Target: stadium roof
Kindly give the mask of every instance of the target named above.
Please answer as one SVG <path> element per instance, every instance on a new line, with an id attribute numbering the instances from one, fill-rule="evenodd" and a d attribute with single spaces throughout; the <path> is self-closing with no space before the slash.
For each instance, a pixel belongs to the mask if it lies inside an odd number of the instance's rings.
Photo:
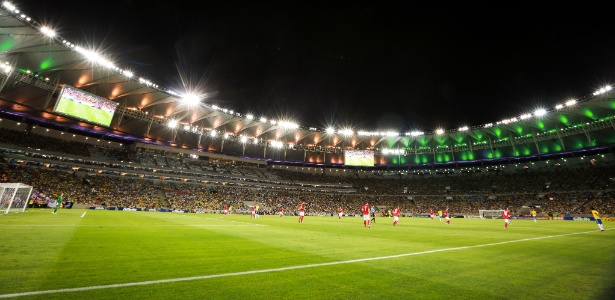
<path id="1" fill-rule="evenodd" d="M 146 74 L 135 74 L 128 68 L 118 66 L 96 51 L 80 46 L 78 42 L 65 40 L 4 1 L 0 9 L 0 63 L 3 67 L 0 78 L 0 107 L 4 112 L 23 116 L 41 123 L 59 123 L 67 127 L 80 128 L 104 135 L 127 135 L 135 138 L 174 144 L 180 146 L 221 151 L 224 146 L 213 140 L 226 137 L 235 141 L 275 147 L 310 147 L 315 151 L 338 151 L 334 149 L 374 149 L 381 152 L 390 149 L 419 152 L 423 149 L 454 148 L 462 149 L 484 147 L 493 148 L 497 143 L 534 142 L 541 134 L 547 138 L 560 139 L 569 134 L 586 134 L 590 147 L 592 139 L 602 140 L 607 144 L 613 143 L 615 97 L 609 87 L 580 99 L 562 99 L 560 106 L 524 113 L 512 112 L 508 119 L 495 123 L 466 128 L 435 130 L 431 132 L 401 132 L 396 129 L 383 131 L 357 128 L 307 128 L 288 120 L 270 119 L 260 116 L 253 116 L 199 102 L 195 105 L 184 104 L 185 91 L 173 91 L 149 81 Z M 119 103 L 109 129 L 52 112 L 59 93 L 64 84 Z M 175 128 L 168 126 L 171 121 L 176 122 Z M 197 100 L 207 95 L 196 95 Z"/>

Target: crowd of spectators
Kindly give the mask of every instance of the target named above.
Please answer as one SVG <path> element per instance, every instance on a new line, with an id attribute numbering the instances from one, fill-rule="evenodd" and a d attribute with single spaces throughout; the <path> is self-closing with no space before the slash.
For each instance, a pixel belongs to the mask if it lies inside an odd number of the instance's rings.
<path id="1" fill-rule="evenodd" d="M 155 159 L 145 153 L 137 153 L 133 156 L 144 162 L 170 165 L 172 170 L 161 170 L 170 180 L 156 180 L 157 176 L 147 175 L 156 171 L 149 167 L 128 167 L 124 164 L 96 160 L 129 156 L 122 150 L 95 148 L 90 145 L 4 129 L 0 129 L 0 143 L 32 149 L 31 157 L 49 159 L 51 156 L 35 153 L 39 147 L 50 151 L 70 153 L 80 159 L 55 157 L 61 162 L 77 163 L 95 167 L 75 172 L 73 167 L 59 163 L 50 168 L 46 163 L 28 161 L 19 163 L 13 160 L 0 164 L 4 181 L 25 183 L 34 186 L 38 198 L 48 202 L 63 192 L 67 201 L 88 205 L 152 208 L 164 208 L 198 211 L 220 211 L 225 204 L 239 211 L 249 211 L 252 203 L 259 203 L 264 213 L 276 213 L 281 206 L 289 213 L 295 212 L 300 203 L 305 202 L 307 214 L 334 214 L 340 206 L 347 214 L 358 214 L 362 204 L 368 202 L 383 213 L 398 205 L 406 215 L 418 215 L 448 207 L 454 214 L 477 214 L 479 209 L 500 209 L 506 207 L 518 208 L 528 204 L 540 206 L 540 212 L 563 214 L 586 214 L 592 205 L 607 215 L 615 214 L 613 162 L 606 162 L 598 166 L 593 165 L 571 168 L 530 169 L 522 168 L 509 171 L 500 171 L 445 174 L 426 173 L 394 176 L 369 177 L 363 176 L 336 176 L 296 172 L 279 169 L 266 169 L 242 166 L 220 166 L 189 160 L 190 164 L 185 163 L 181 157 L 169 157 L 156 153 Z M 351 186 L 354 192 L 317 192 L 313 190 L 287 189 L 289 182 L 298 187 L 308 183 Z M 255 183 L 238 185 L 211 181 L 207 184 L 179 177 L 193 171 L 189 176 L 225 180 L 236 179 L 243 183 Z M 133 177 L 96 170 L 96 166 L 120 170 L 131 169 L 138 173 Z M 279 178 L 280 182 L 247 178 L 262 177 Z"/>
<path id="2" fill-rule="evenodd" d="M 507 207 L 517 209 L 525 205 L 538 205 L 540 213 L 555 213 L 559 215 L 587 214 L 590 206 L 595 206 L 605 214 L 612 216 L 615 212 L 615 194 L 614 190 L 600 189 L 576 190 L 533 193 L 531 189 L 512 192 L 501 192 L 469 193 L 451 192 L 444 194 L 437 192 L 418 194 L 384 194 L 378 195 L 367 193 L 318 193 L 276 190 L 264 188 L 247 188 L 177 182 L 156 182 L 151 180 L 89 174 L 79 174 L 69 169 L 52 169 L 33 164 L 13 164 L 1 163 L 0 167 L 4 181 L 25 183 L 34 187 L 41 200 L 52 201 L 62 192 L 65 196 L 65 200 L 92 206 L 96 205 L 109 206 L 149 208 L 164 208 L 194 211 L 220 211 L 225 204 L 239 212 L 248 211 L 254 203 L 259 204 L 263 213 L 275 215 L 281 206 L 288 213 L 294 213 L 301 202 L 305 202 L 307 214 L 334 214 L 340 206 L 347 214 L 358 214 L 362 204 L 367 202 L 376 207 L 381 214 L 399 205 L 405 215 L 425 215 L 432 209 L 436 211 L 448 207 L 453 214 L 467 214 L 476 215 L 480 209 L 501 209 Z M 532 186 L 531 182 L 519 182 L 526 178 L 533 180 L 533 176 L 525 177 L 514 177 L 514 186 Z M 421 185 L 421 179 L 415 179 L 417 184 Z M 448 179 L 442 176 L 442 184 Z"/>

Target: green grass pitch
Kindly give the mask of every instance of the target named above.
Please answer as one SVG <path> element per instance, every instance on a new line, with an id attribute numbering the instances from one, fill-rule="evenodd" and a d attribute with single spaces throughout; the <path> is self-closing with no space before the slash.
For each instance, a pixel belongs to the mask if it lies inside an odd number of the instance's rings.
<path id="1" fill-rule="evenodd" d="M 25 212 L 0 215 L 0 298 L 29 299 L 397 299 L 604 299 L 612 297 L 615 283 L 615 232 L 609 229 L 615 224 L 605 223 L 607 231 L 599 232 L 595 223 L 579 221 L 544 221 L 514 220 L 508 231 L 503 229 L 503 220 L 452 219 L 450 225 L 424 218 L 400 218 L 400 223 L 394 227 L 391 218 L 378 218 L 371 228 L 364 228 L 360 217 L 305 217 L 304 224 L 297 223 L 297 217 L 262 216 L 255 220 L 246 215 L 193 214 L 80 210 L 59 210 L 55 216 L 50 209 L 32 209 Z"/>

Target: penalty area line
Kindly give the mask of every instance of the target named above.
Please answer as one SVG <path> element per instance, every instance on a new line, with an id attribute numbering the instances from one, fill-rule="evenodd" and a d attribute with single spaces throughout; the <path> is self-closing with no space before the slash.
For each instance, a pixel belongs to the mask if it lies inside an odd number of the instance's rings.
<path id="1" fill-rule="evenodd" d="M 522 242 L 539 240 L 591 233 L 595 233 L 597 230 L 588 231 L 521 239 L 499 242 L 475 245 L 430 250 L 401 254 L 386 256 L 366 258 L 313 264 L 267 269 L 228 273 L 179 278 L 126 283 L 105 285 L 71 288 L 50 290 L 35 291 L 0 295 L 0 298 L 12 298 L 26 296 L 74 292 L 116 288 L 129 287 L 189 281 L 217 278 L 265 273 L 278 272 L 301 269 L 321 267 L 365 262 L 406 257 L 444 252 L 486 247 Z"/>

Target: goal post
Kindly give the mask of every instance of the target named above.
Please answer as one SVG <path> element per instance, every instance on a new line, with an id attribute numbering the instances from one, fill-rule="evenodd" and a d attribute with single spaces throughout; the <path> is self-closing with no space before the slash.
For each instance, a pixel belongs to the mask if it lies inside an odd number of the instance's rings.
<path id="1" fill-rule="evenodd" d="M 494 219 L 496 218 L 500 218 L 502 215 L 503 210 L 479 210 L 479 215 L 481 219 L 484 218 L 490 218 Z"/>
<path id="2" fill-rule="evenodd" d="M 21 212 L 25 211 L 31 196 L 32 191 L 33 187 L 22 183 L 0 183 L 0 213 L 8 214 L 10 211 L 16 212 L 21 211 Z"/>

